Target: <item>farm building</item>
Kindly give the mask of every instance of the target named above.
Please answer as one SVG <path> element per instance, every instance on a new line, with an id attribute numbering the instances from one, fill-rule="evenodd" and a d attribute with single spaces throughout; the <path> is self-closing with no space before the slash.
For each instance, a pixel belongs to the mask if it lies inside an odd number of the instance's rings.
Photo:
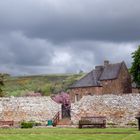
<path id="1" fill-rule="evenodd" d="M 128 93 L 132 93 L 131 78 L 126 65 L 124 61 L 119 63 L 111 64 L 110 65 L 109 61 L 104 61 L 104 65 L 94 67 L 96 68 L 94 69 L 82 78 L 74 83 L 70 88 L 70 94 L 72 103 L 73 102 L 78 101 L 85 95 L 94 95 L 113 94 Z"/>

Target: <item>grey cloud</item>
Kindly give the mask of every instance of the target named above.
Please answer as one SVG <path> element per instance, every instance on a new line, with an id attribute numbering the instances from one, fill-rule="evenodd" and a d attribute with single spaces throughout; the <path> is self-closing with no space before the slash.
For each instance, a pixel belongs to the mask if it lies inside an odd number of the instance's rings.
<path id="1" fill-rule="evenodd" d="M 88 0 L 70 0 L 66 1 L 62 0 L 56 1 L 57 0 L 52 1 L 48 0 L 44 1 L 45 0 L 35 0 L 15 1 L 11 4 L 9 0 L 4 1 L 0 2 L 1 7 L 0 14 L 1 19 L 0 26 L 3 29 L 8 30 L 6 29 L 17 30 L 21 30 L 30 37 L 41 38 L 47 38 L 55 42 L 64 42 L 74 40 L 96 40 L 119 41 L 135 41 L 139 40 L 140 32 L 140 26 L 139 28 L 140 20 L 140 15 L 139 17 L 140 10 L 139 6 L 140 2 L 139 0 L 135 0 L 135 2 L 132 0 L 105 0 L 107 1 L 100 0 L 96 1 Z"/>
<path id="2" fill-rule="evenodd" d="M 5 0 L 0 2 L 0 66 L 1 64 L 0 71 L 8 72 L 15 75 L 22 74 L 60 73 L 71 72 L 76 72 L 81 69 L 87 72 L 92 69 L 95 65 L 102 64 L 104 59 L 112 60 L 110 62 L 118 62 L 124 60 L 130 68 L 132 59 L 131 58 L 131 54 L 137 47 L 140 42 L 139 38 L 140 34 L 140 7 L 139 9 L 140 1 L 138 0 L 118 0 L 26 0 L 22 1 L 16 0 Z"/>
<path id="3" fill-rule="evenodd" d="M 16 64 L 21 65 L 41 65 L 45 64 L 45 65 L 49 64 L 49 62 L 51 58 L 52 55 L 53 57 L 53 53 L 51 48 L 51 44 L 44 40 L 38 39 L 30 39 L 25 36 L 20 32 L 13 32 L 9 34 L 8 34 L 6 38 L 0 41 L 5 45 L 5 49 L 7 49 L 7 52 L 5 52 L 11 60 L 12 61 Z M 46 61 L 44 63 L 44 57 L 46 57 Z M 3 53 L 2 51 L 1 53 Z M 12 55 L 9 55 L 10 54 Z"/>
<path id="4" fill-rule="evenodd" d="M 1 35 L 0 33 L 0 71 L 10 73 L 15 75 L 16 73 L 19 74 L 26 74 L 39 73 L 39 71 L 41 68 L 40 69 L 37 67 L 45 67 L 49 66 L 52 58 L 54 54 L 53 55 L 53 50 L 52 46 L 53 46 L 49 41 L 41 39 L 31 39 L 26 37 L 23 33 L 18 31 L 19 32 L 10 32 L 9 34 Z"/>
<path id="5" fill-rule="evenodd" d="M 72 73 L 77 72 L 83 69 L 86 73 L 92 69 L 97 65 L 103 64 L 103 62 L 106 58 L 112 62 L 119 62 L 123 60 L 127 63 L 128 66 L 130 66 L 132 61 L 131 57 L 131 53 L 135 50 L 140 42 L 130 43 L 115 43 L 111 42 L 93 41 L 76 41 L 64 43 L 60 45 L 54 45 L 53 43 L 42 40 L 34 39 L 30 39 L 24 36 L 23 34 L 19 33 L 13 33 L 9 36 L 8 40 L 4 40 L 3 43 L 4 45 L 5 43 L 5 47 L 0 47 L 0 59 L 1 57 L 0 66 L 1 64 L 0 70 L 14 75 L 34 74 L 57 73 L 67 73 L 65 72 Z M 5 54 L 7 55 L 2 55 Z"/>
<path id="6" fill-rule="evenodd" d="M 93 41 L 76 41 L 66 44 L 62 44 L 64 45 L 60 48 L 59 49 L 59 53 L 60 51 L 64 54 L 68 54 L 70 57 L 67 61 L 65 57 L 64 56 L 64 60 L 66 60 L 66 63 L 63 64 L 62 61 L 59 65 L 59 63 L 56 63 L 52 66 L 56 67 L 57 65 L 60 66 L 64 67 L 66 72 L 77 72 L 81 70 L 83 70 L 87 72 L 91 70 L 97 65 L 102 65 L 104 60 L 109 60 L 111 64 L 112 63 L 115 63 L 123 61 L 125 61 L 128 67 L 132 66 L 131 65 L 132 60 L 131 53 L 135 51 L 137 47 L 140 42 L 126 43 L 117 43 L 111 42 Z M 63 58 L 63 55 L 62 56 Z"/>

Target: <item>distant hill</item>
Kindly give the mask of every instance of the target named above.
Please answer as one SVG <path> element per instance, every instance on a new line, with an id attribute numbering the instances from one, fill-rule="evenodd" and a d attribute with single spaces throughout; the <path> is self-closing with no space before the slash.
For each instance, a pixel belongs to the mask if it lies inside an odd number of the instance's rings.
<path id="1" fill-rule="evenodd" d="M 67 91 L 69 86 L 74 82 L 79 79 L 86 74 L 82 73 L 78 73 L 80 74 L 58 74 L 46 75 L 42 75 L 24 76 L 14 77 L 10 76 L 6 76 L 5 81 L 5 85 L 3 91 L 4 89 L 5 96 L 23 96 L 27 94 L 27 93 L 32 91 L 37 92 L 43 93 L 41 94 L 47 96 L 52 94 L 56 94 L 61 91 Z"/>

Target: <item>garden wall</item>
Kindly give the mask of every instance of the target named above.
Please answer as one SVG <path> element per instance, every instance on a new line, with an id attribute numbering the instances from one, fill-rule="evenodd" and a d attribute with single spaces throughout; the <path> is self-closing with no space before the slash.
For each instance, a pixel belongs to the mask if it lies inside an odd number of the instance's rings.
<path id="1" fill-rule="evenodd" d="M 0 120 L 10 121 L 13 120 L 16 122 L 22 121 L 24 120 L 28 121 L 32 120 L 42 122 L 47 122 L 47 120 L 52 119 L 59 110 L 60 112 L 61 106 L 61 105 L 55 102 L 49 97 L 11 97 L 7 98 L 0 98 Z"/>
<path id="2" fill-rule="evenodd" d="M 71 105 L 71 119 L 73 123 L 74 124 L 78 124 L 78 122 L 82 116 L 106 116 L 107 120 L 107 124 L 116 124 L 119 126 L 127 126 L 127 124 L 137 124 L 137 122 L 135 118 L 136 114 L 140 111 L 140 94 L 132 94 L 114 95 L 110 94 L 108 95 L 102 95 L 84 96 L 80 101 L 75 103 Z M 54 116 L 59 110 L 61 113 L 61 105 L 55 102 L 49 97 L 10 97 L 6 98 L 0 98 L 0 121 L 3 120 L 8 121 L 13 120 L 16 122 L 22 121 L 24 120 L 28 121 L 32 120 L 42 122 L 46 122 L 54 117 Z"/>
<path id="3" fill-rule="evenodd" d="M 82 116 L 106 116 L 107 120 L 107 124 L 113 125 L 124 126 L 128 126 L 128 124 L 133 125 L 137 124 L 137 120 L 135 119 L 136 115 L 140 110 L 140 94 L 132 94 L 114 95 L 110 94 L 108 95 L 97 95 L 89 96 L 91 95 L 85 96 L 80 100 L 80 101 L 73 104 L 72 103 L 71 110 L 72 108 L 71 115 L 71 119 L 74 124 L 78 124 L 78 122 Z"/>

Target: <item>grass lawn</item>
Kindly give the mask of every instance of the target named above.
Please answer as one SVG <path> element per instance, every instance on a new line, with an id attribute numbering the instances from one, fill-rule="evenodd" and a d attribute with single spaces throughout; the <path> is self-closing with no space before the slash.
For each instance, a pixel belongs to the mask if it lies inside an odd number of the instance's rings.
<path id="1" fill-rule="evenodd" d="M 36 129 L 0 129 L 0 140 L 140 140 L 140 132 L 136 130 L 138 129 L 132 128 L 134 129 L 126 128 L 128 129 L 118 128 L 100 129 L 85 129 L 67 128 L 52 128 L 42 129 L 38 128 Z"/>

